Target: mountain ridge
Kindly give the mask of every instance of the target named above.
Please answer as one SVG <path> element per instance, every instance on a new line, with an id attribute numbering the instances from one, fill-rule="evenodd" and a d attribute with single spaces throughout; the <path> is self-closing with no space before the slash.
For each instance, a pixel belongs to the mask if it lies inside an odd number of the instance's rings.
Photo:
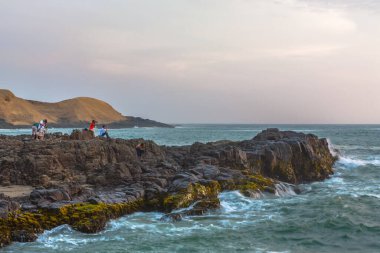
<path id="1" fill-rule="evenodd" d="M 78 97 L 64 100 L 57 102 L 44 102 L 33 100 L 29 100 L 17 97 L 11 91 L 4 89 L 0 89 L 0 128 L 19 128 L 28 127 L 42 119 L 48 119 L 49 126 L 58 127 L 86 127 L 91 120 L 95 119 L 100 124 L 106 124 L 110 127 L 119 128 L 139 126 L 140 127 L 173 127 L 169 125 L 148 119 L 144 119 L 137 117 L 123 115 L 106 102 L 95 98 L 87 97 Z"/>

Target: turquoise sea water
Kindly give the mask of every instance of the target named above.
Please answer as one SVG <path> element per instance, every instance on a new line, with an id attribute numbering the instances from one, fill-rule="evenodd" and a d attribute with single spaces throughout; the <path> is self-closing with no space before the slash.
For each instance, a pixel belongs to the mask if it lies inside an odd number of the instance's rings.
<path id="1" fill-rule="evenodd" d="M 176 252 L 380 252 L 380 125 L 195 125 L 184 125 L 174 129 L 146 128 L 110 130 L 111 137 L 128 138 L 140 138 L 151 139 L 162 145 L 186 145 L 196 141 L 205 142 L 225 139 L 234 140 L 250 139 L 266 127 L 277 127 L 283 130 L 292 130 L 315 134 L 329 139 L 331 144 L 340 151 L 340 159 L 335 166 L 335 176 L 325 181 L 301 186 L 303 193 L 296 195 L 290 191 L 277 196 L 267 196 L 260 199 L 252 199 L 244 197 L 237 192 L 227 192 L 220 194 L 222 209 L 200 217 L 186 217 L 182 222 L 174 223 L 160 221 L 161 213 L 136 213 L 110 222 L 105 231 L 92 235 L 84 234 L 74 231 L 67 226 L 62 226 L 43 233 L 35 243 L 16 243 L 1 250 L 1 252 Z M 0 134 L 14 134 L 29 133 L 29 130 L 0 130 Z M 49 129 L 53 131 L 71 132 L 71 129 Z"/>

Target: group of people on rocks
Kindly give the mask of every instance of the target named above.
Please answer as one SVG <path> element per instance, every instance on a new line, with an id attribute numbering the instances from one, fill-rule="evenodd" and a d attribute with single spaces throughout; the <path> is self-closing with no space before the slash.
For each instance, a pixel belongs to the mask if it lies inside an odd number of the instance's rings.
<path id="1" fill-rule="evenodd" d="M 48 123 L 47 119 L 43 119 L 38 123 L 34 123 L 32 126 L 32 135 L 33 139 L 37 140 L 43 140 L 45 135 L 47 131 L 47 123 Z M 110 138 L 106 125 L 103 125 L 101 129 L 99 131 L 99 135 L 97 136 Z M 96 123 L 98 123 L 94 120 L 92 120 L 89 129 L 84 129 L 87 131 L 92 131 L 94 135 L 95 136 L 96 136 L 95 131 Z"/>
<path id="2" fill-rule="evenodd" d="M 43 140 L 44 136 L 47 131 L 47 123 L 48 123 L 47 119 L 43 119 L 38 123 L 33 124 L 32 127 L 32 138 L 35 140 Z M 137 156 L 141 161 L 143 155 L 145 152 L 145 145 L 142 141 L 135 147 Z M 108 133 L 108 129 L 106 125 L 102 125 L 102 127 L 99 131 L 99 135 L 98 136 L 102 137 L 106 137 L 107 139 L 111 139 Z M 95 137 L 95 131 L 97 122 L 94 120 L 92 120 L 88 129 L 84 129 L 84 131 L 92 131 Z"/>
<path id="3" fill-rule="evenodd" d="M 141 142 L 135 147 L 137 156 L 140 159 L 138 160 L 142 160 L 142 157 L 145 152 L 145 144 L 142 142 Z M 106 136 L 108 140 L 110 138 L 108 132 L 107 126 L 106 125 L 102 125 L 102 127 L 99 131 L 99 135 L 98 136 L 102 137 Z M 95 134 L 96 123 L 98 123 L 94 120 L 93 119 L 89 127 L 88 131 L 91 131 Z"/>
<path id="4" fill-rule="evenodd" d="M 109 140 L 110 136 L 109 138 L 108 130 L 106 125 L 102 125 L 102 127 L 99 131 L 99 135 L 97 136 L 104 137 L 104 136 L 107 137 Z M 94 136 L 96 135 L 95 132 L 96 123 L 98 123 L 94 120 L 91 121 L 93 122 L 91 122 L 88 130 L 93 132 Z"/>

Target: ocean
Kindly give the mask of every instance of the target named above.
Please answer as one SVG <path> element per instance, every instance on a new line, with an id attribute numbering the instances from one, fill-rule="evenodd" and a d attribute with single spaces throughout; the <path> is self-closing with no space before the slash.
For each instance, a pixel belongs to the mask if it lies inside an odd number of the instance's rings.
<path id="1" fill-rule="evenodd" d="M 36 242 L 28 243 L 15 243 L 0 250 L 0 252 L 52 252 L 56 253 L 63 252 L 189 252 L 308 252 L 380 252 L 380 125 L 206 125 L 180 125 L 174 129 L 152 128 L 141 128 L 109 130 L 111 137 L 120 138 L 139 138 L 150 139 L 162 145 L 187 145 L 197 142 L 207 142 L 221 140 L 238 140 L 251 139 L 262 130 L 272 126 L 284 130 L 293 130 L 328 138 L 332 146 L 338 150 L 339 159 L 335 166 L 335 175 L 324 181 L 300 186 L 302 193 L 297 195 L 288 188 L 276 196 L 268 195 L 260 199 L 251 199 L 243 196 L 237 192 L 225 192 L 220 194 L 222 208 L 202 216 L 190 216 L 179 222 L 175 223 L 159 221 L 163 213 L 136 213 L 109 222 L 105 230 L 96 234 L 82 234 L 65 225 L 41 234 Z M 0 130 L 0 134 L 29 134 L 30 130 Z M 68 134 L 72 129 L 49 129 L 50 132 L 60 131 Z"/>

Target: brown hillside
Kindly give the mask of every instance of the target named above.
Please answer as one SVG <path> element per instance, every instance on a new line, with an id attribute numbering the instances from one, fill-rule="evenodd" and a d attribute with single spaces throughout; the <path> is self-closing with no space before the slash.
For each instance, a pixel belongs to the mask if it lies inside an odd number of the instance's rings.
<path id="1" fill-rule="evenodd" d="M 26 100 L 17 97 L 9 90 L 0 89 L 0 118 L 5 122 L 15 126 L 21 126 L 30 125 L 44 118 L 48 119 L 49 123 L 57 124 L 64 123 L 90 122 L 93 118 L 100 122 L 105 123 L 117 122 L 126 120 L 125 116 L 118 112 L 110 105 L 100 100 L 92 98 L 82 97 L 70 99 L 55 103 L 49 103 Z"/>

